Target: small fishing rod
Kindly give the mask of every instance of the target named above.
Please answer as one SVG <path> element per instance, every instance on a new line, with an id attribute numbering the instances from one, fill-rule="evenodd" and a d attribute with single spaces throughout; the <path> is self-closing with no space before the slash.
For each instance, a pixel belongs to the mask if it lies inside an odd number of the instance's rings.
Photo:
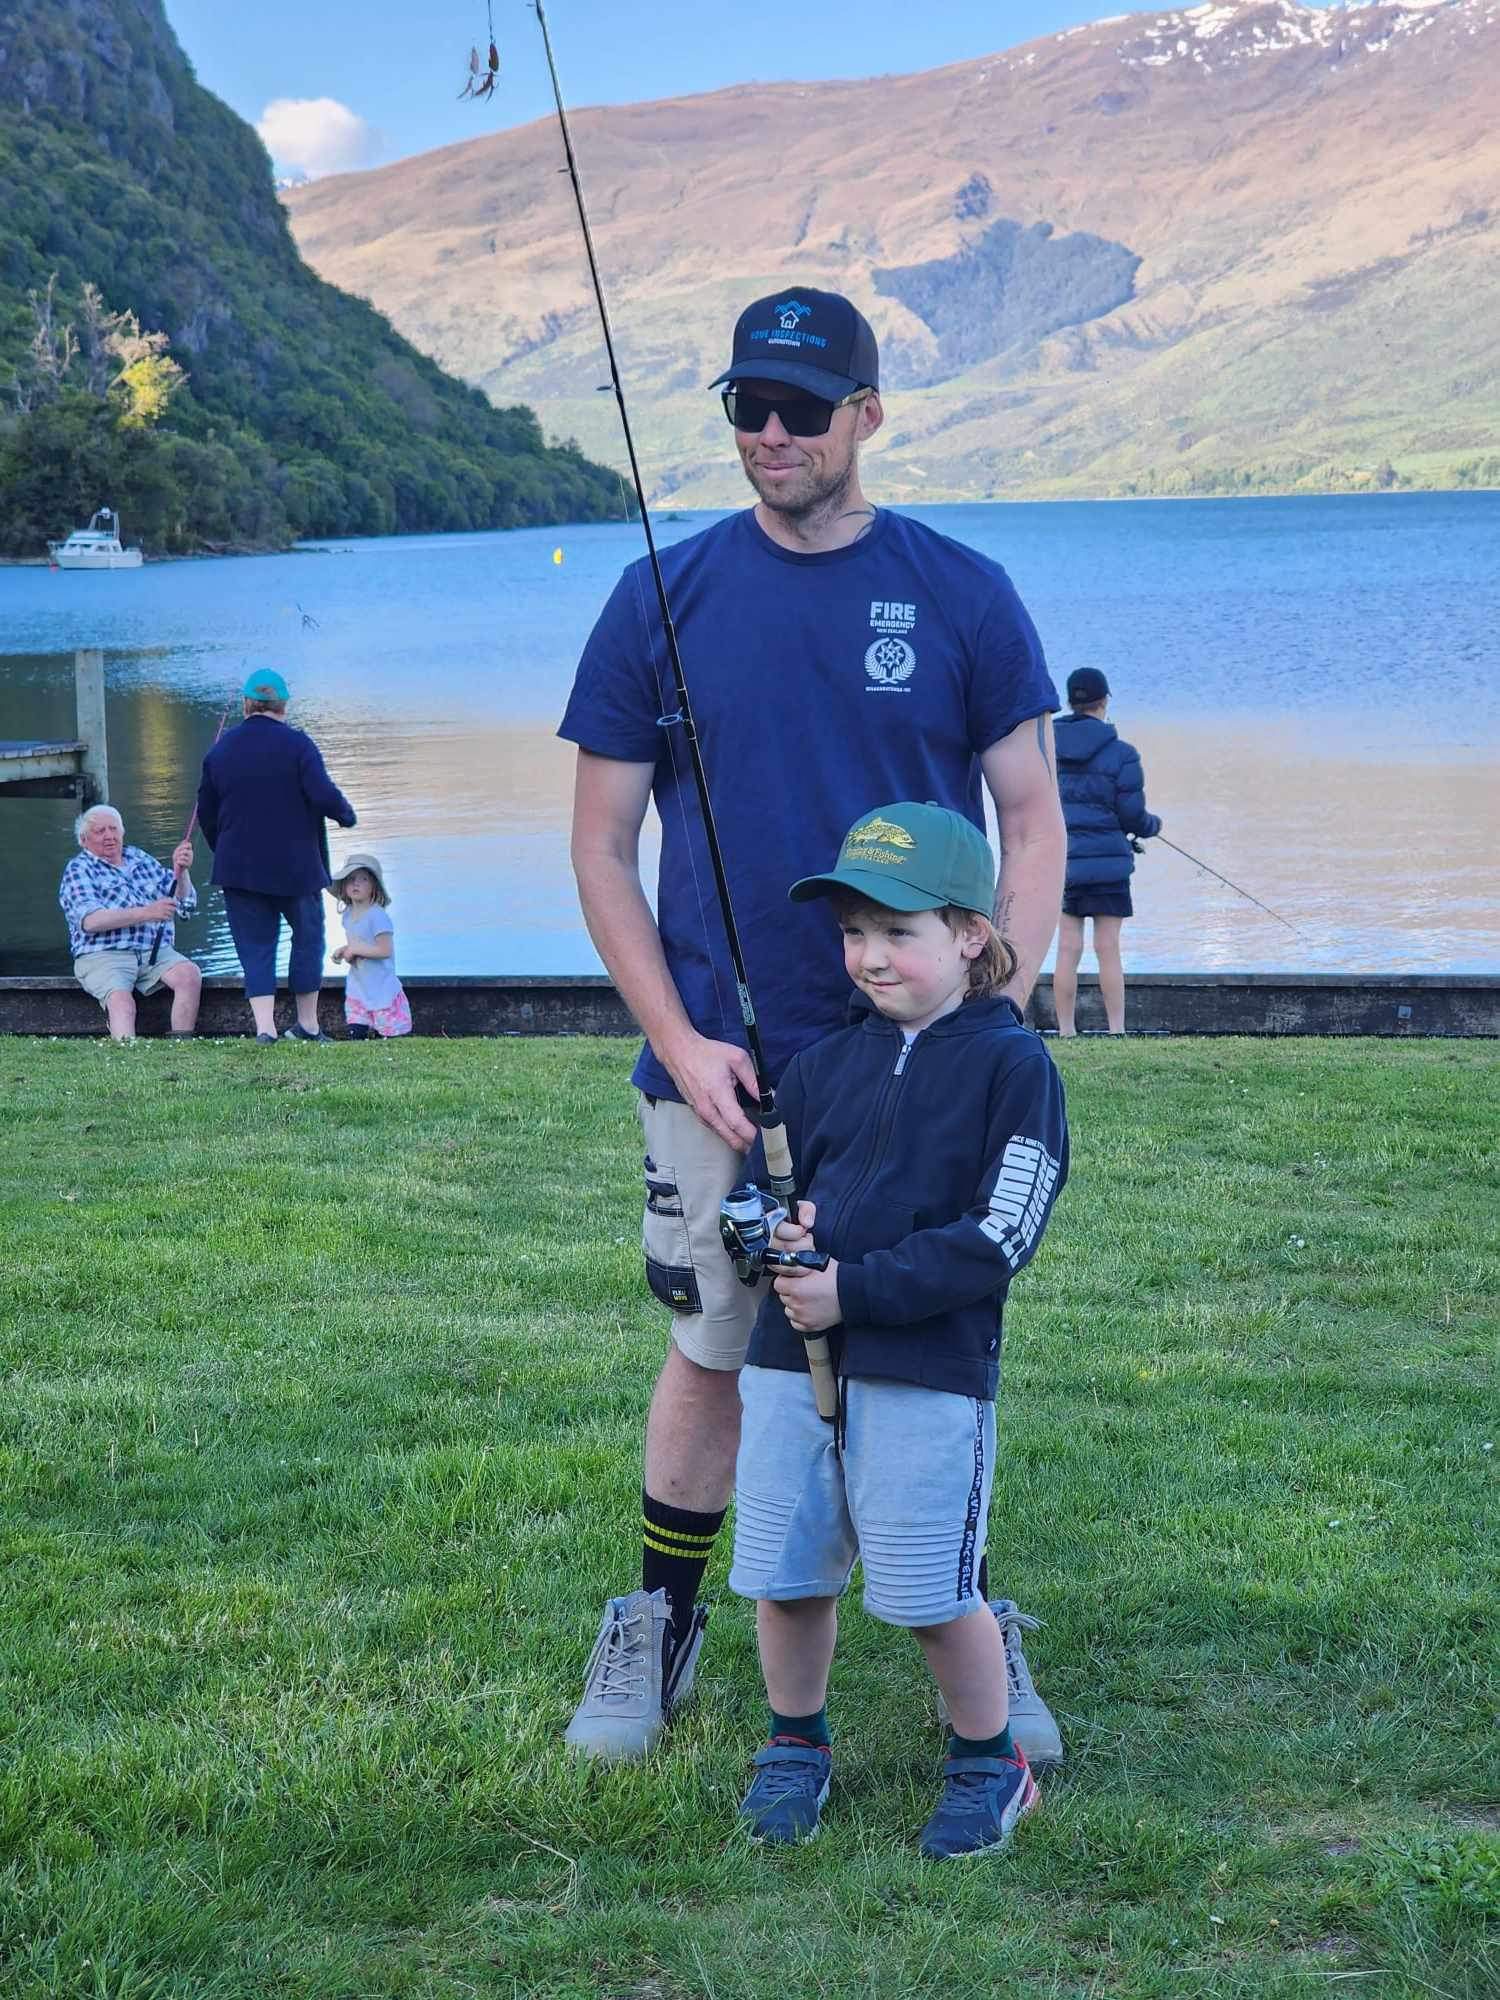
<path id="1" fill-rule="evenodd" d="M 749 1051 L 756 1078 L 757 1104 L 748 1108 L 761 1130 L 770 1186 L 778 1202 L 794 1220 L 797 1215 L 797 1186 L 784 1120 L 777 1105 L 754 1008 L 685 673 L 639 465 L 604 292 L 543 1 L 531 0 L 540 28 L 570 177 L 637 501 L 674 682 L 676 711 L 659 719 L 663 728 L 680 727 L 687 743 Z M 804 1336 L 819 1412 L 826 1421 L 836 1420 L 837 1392 L 826 1335 Z M 796 1263 L 827 1267 L 822 1253 L 774 1253 L 757 1241 L 750 1255 L 762 1267 L 782 1254 Z"/>
<path id="2" fill-rule="evenodd" d="M 1248 891 L 1158 832 L 1154 838 L 1181 855 L 1191 863 L 1248 900 L 1298 936 L 1303 935 L 1297 926 L 1262 902 Z"/>
<path id="3" fill-rule="evenodd" d="M 164 921 L 157 929 L 148 960 L 148 965 L 155 965 L 163 940 L 167 925 Z M 220 719 L 211 748 L 215 746 L 224 732 L 233 704 L 232 700 L 225 707 Z M 190 840 L 198 817 L 198 808 L 196 798 L 182 838 L 184 842 Z M 174 890 L 176 887 L 176 878 L 174 874 Z"/>

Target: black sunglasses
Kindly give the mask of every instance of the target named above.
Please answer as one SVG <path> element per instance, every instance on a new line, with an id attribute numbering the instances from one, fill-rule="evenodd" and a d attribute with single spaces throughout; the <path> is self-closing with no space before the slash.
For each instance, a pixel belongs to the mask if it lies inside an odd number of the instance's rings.
<path id="1" fill-rule="evenodd" d="M 721 393 L 727 419 L 735 429 L 750 434 L 758 434 L 764 430 L 774 411 L 790 436 L 817 437 L 827 434 L 836 410 L 862 401 L 872 392 L 864 387 L 837 401 L 789 391 L 770 396 L 731 385 Z"/>

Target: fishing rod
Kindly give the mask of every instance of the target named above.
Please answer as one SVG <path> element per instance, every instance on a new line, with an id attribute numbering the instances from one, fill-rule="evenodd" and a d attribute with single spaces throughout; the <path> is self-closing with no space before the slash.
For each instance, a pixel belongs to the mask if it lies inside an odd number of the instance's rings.
<path id="1" fill-rule="evenodd" d="M 1262 902 L 1250 892 L 1158 832 L 1154 838 L 1181 855 L 1191 863 L 1248 900 L 1300 937 L 1303 933 L 1286 918 Z"/>
<path id="2" fill-rule="evenodd" d="M 604 292 L 543 1 L 531 0 L 540 27 L 567 164 L 605 344 L 613 392 L 619 413 L 674 682 L 676 711 L 659 719 L 662 728 L 680 728 L 687 743 L 749 1051 L 756 1078 L 757 1103 L 747 1108 L 761 1130 L 769 1180 L 778 1204 L 795 1220 L 797 1213 L 797 1186 L 784 1120 L 776 1102 L 753 1003 L 689 691 L 639 465 Z M 749 1218 L 744 1189 L 736 1189 L 720 1220 L 725 1242 L 741 1277 L 752 1284 L 762 1268 L 792 1265 L 826 1269 L 827 1257 L 817 1252 L 779 1252 L 769 1247 L 773 1225 L 768 1218 Z M 826 1335 L 804 1336 L 819 1412 L 826 1421 L 836 1420 L 837 1392 Z"/>
<path id="3" fill-rule="evenodd" d="M 164 921 L 157 929 L 147 964 L 155 965 L 164 937 L 167 925 Z M 232 700 L 226 706 L 221 716 L 211 749 L 217 744 L 225 729 L 233 704 Z M 190 840 L 198 817 L 198 808 L 196 798 L 182 838 L 184 842 Z M 178 886 L 174 875 L 174 889 Z"/>

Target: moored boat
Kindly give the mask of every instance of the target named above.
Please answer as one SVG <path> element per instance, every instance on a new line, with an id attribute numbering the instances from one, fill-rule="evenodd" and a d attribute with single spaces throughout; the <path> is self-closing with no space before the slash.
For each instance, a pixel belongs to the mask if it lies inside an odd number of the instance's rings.
<path id="1" fill-rule="evenodd" d="M 48 543 L 49 560 L 56 568 L 74 570 L 114 570 L 139 568 L 144 560 L 141 549 L 121 546 L 119 515 L 108 507 L 102 507 L 93 515 L 87 528 L 73 531 L 63 542 Z"/>

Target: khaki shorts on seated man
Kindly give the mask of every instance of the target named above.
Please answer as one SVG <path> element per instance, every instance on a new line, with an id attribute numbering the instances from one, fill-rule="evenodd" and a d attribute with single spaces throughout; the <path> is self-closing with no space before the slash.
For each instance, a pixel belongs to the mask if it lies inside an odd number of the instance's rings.
<path id="1" fill-rule="evenodd" d="M 186 839 L 173 851 L 171 868 L 125 841 L 122 816 L 112 806 L 98 805 L 80 815 L 74 825 L 80 851 L 64 868 L 58 899 L 68 922 L 74 975 L 105 1011 L 112 1038 L 121 1042 L 135 1039 L 136 997 L 164 985 L 172 992 L 171 1031 L 174 1038 L 190 1038 L 195 1032 L 202 983 L 198 966 L 174 949 L 174 917 L 192 914 L 198 903 L 189 874 L 194 850 Z"/>

